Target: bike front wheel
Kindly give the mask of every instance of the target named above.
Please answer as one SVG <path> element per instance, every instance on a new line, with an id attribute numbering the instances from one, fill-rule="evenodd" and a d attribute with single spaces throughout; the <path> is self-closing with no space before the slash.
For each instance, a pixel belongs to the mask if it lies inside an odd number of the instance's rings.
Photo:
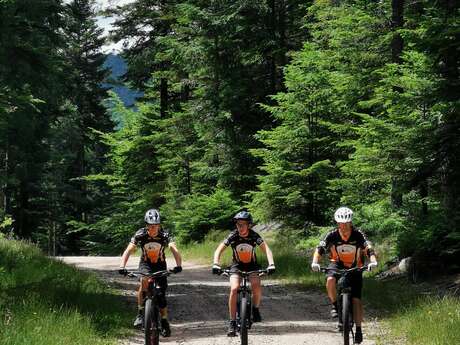
<path id="1" fill-rule="evenodd" d="M 351 300 L 351 296 L 349 293 L 345 293 L 342 297 L 342 309 L 341 311 L 342 315 L 343 329 L 343 333 L 344 345 L 349 345 L 350 343 L 350 335 L 352 324 Z"/>
<path id="2" fill-rule="evenodd" d="M 159 331 L 160 327 L 159 322 L 159 311 L 157 306 L 153 303 L 152 299 L 147 299 L 145 305 L 144 329 L 145 333 L 145 345 L 159 345 Z"/>
<path id="3" fill-rule="evenodd" d="M 240 303 L 240 330 L 241 344 L 243 345 L 247 345 L 248 343 L 248 312 L 249 314 L 247 297 L 242 297 Z"/>

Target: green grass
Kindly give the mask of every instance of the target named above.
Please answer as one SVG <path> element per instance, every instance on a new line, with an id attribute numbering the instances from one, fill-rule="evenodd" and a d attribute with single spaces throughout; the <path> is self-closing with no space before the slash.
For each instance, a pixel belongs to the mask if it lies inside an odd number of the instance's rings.
<path id="1" fill-rule="evenodd" d="M 196 263 L 203 264 L 208 264 L 211 268 L 213 261 L 213 256 L 216 249 L 221 242 L 227 237 L 229 233 L 225 231 L 215 231 L 208 234 L 203 242 L 197 243 L 179 244 L 178 247 L 181 253 L 184 262 L 188 261 L 192 261 Z M 221 264 L 224 266 L 231 263 L 231 250 L 227 249 L 223 254 L 221 258 Z"/>
<path id="2" fill-rule="evenodd" d="M 116 344 L 118 339 L 130 334 L 130 311 L 118 296 L 92 274 L 79 271 L 74 268 L 46 257 L 35 247 L 23 242 L 0 239 L 0 345 L 29 345 L 84 344 L 101 345 Z"/>
<path id="3" fill-rule="evenodd" d="M 460 343 L 460 303 L 459 299 L 451 296 L 447 296 L 442 298 L 436 297 L 428 297 L 420 299 L 412 305 L 405 308 L 393 316 L 388 321 L 392 335 L 396 337 L 402 337 L 411 345 L 455 345 Z"/>
<path id="4" fill-rule="evenodd" d="M 445 296 L 427 283 L 423 284 L 423 290 L 421 286 L 409 284 L 405 278 L 389 281 L 378 281 L 374 279 L 369 279 L 365 282 L 363 295 L 366 302 L 379 316 L 387 330 L 384 335 L 377 339 L 378 344 L 383 344 L 428 345 L 455 345 L 460 343 L 460 298 L 452 296 Z M 399 339 L 395 343 L 394 339 Z"/>

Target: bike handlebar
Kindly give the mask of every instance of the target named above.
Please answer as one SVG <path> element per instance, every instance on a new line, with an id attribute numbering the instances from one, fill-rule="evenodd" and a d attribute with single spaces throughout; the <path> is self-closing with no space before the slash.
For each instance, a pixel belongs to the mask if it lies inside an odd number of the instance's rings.
<path id="1" fill-rule="evenodd" d="M 127 276 L 130 277 L 137 277 L 135 278 L 144 277 L 149 277 L 156 278 L 165 277 L 170 275 L 173 273 L 170 269 L 170 271 L 166 270 L 161 270 L 163 271 L 159 271 L 152 273 L 147 273 L 139 271 L 127 271 Z"/>
<path id="2" fill-rule="evenodd" d="M 322 267 L 320 268 L 320 272 L 324 273 L 331 272 L 335 272 L 339 274 L 343 274 L 353 272 L 362 272 L 367 270 L 367 267 L 365 266 L 361 266 L 363 267 L 355 267 L 347 269 L 332 268 Z"/>
<path id="3" fill-rule="evenodd" d="M 238 269 L 223 269 L 222 271 L 222 275 L 227 276 L 228 276 L 231 274 L 238 274 L 241 276 L 248 277 L 252 274 L 257 274 L 258 276 L 262 276 L 268 273 L 268 270 L 266 269 L 257 270 L 249 271 L 242 271 Z"/>

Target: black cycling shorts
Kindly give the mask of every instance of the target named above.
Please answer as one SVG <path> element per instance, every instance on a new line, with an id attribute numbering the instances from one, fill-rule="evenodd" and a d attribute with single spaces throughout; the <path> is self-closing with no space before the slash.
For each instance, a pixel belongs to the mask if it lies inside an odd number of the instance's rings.
<path id="1" fill-rule="evenodd" d="M 167 281 L 167 277 L 158 277 L 160 278 L 155 278 L 158 285 L 160 289 L 160 293 L 158 296 L 159 307 L 164 309 L 167 305 L 166 296 L 166 292 L 168 285 Z M 166 265 L 163 266 L 165 267 L 156 267 L 144 262 L 140 262 L 138 270 L 143 273 L 154 273 L 162 270 L 166 270 Z"/>
<path id="2" fill-rule="evenodd" d="M 355 272 L 350 276 L 351 290 L 351 294 L 352 298 L 354 298 L 361 299 L 362 295 L 362 289 L 363 283 L 362 272 Z M 345 267 L 339 263 L 333 262 L 329 264 L 328 268 L 331 269 L 344 269 Z M 327 273 L 327 277 L 334 277 L 338 282 L 338 280 L 340 276 L 332 271 L 328 271 Z"/>
<path id="3" fill-rule="evenodd" d="M 236 273 L 237 270 L 244 271 L 246 272 L 260 270 L 261 268 L 262 267 L 258 264 L 252 263 L 247 264 L 237 263 L 233 263 L 229 268 L 231 271 Z"/>

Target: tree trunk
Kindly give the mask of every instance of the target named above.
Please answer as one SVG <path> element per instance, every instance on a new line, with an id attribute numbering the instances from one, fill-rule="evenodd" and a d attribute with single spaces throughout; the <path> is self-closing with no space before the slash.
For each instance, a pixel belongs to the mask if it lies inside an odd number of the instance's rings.
<path id="1" fill-rule="evenodd" d="M 279 36 L 279 62 L 281 66 L 285 66 L 287 64 L 286 55 L 287 48 L 286 39 L 286 5 L 284 0 L 280 0 L 279 7 L 279 18 L 278 22 Z M 280 77 L 279 83 L 282 84 L 282 81 Z"/>
<path id="2" fill-rule="evenodd" d="M 460 122 L 458 109 L 455 109 L 455 104 L 459 99 L 459 63 L 460 57 L 458 51 L 458 37 L 454 36 L 447 46 L 441 50 L 440 59 L 440 72 L 443 78 L 443 84 L 441 90 L 441 94 L 445 101 L 451 103 L 451 111 L 445 113 L 445 119 L 439 134 L 441 142 L 442 151 L 445 157 L 442 166 L 442 189 L 444 193 L 443 207 L 446 211 L 448 225 L 455 228 L 460 220 L 460 160 L 458 152 L 458 148 L 460 144 Z M 456 15 L 459 5 L 458 1 L 452 0 L 441 0 L 440 5 L 444 19 L 448 25 L 447 21 Z"/>
<path id="3" fill-rule="evenodd" d="M 426 198 L 428 197 L 428 191 L 427 182 L 426 180 L 422 182 L 420 186 L 420 195 L 422 199 L 422 214 L 424 217 L 428 215 L 428 207 Z"/>
<path id="4" fill-rule="evenodd" d="M 396 31 L 404 26 L 404 0 L 392 0 L 392 30 L 394 31 L 393 38 L 391 44 L 392 58 L 392 62 L 399 64 L 401 63 L 401 56 L 403 48 L 403 40 L 401 35 Z M 391 198 L 392 206 L 397 209 L 402 206 L 402 188 L 400 179 L 396 175 L 392 179 Z M 394 91 L 399 92 L 403 91 L 401 87 L 396 85 L 394 87 Z M 402 159 L 402 157 L 392 157 L 396 160 Z"/>
<path id="5" fill-rule="evenodd" d="M 190 98 L 190 88 L 188 80 L 189 76 L 187 73 L 182 79 L 187 81 L 186 82 L 182 82 L 181 89 L 181 101 L 183 102 L 187 102 Z"/>
<path id="6" fill-rule="evenodd" d="M 191 177 L 190 163 L 190 160 L 187 158 L 186 157 L 185 163 L 186 175 L 187 193 L 189 196 L 192 192 Z"/>
<path id="7" fill-rule="evenodd" d="M 272 47 L 272 51 L 269 54 L 269 62 L 270 86 L 271 94 L 275 94 L 277 87 L 277 69 L 276 58 L 275 47 Z M 269 0 L 268 5 L 271 11 L 270 12 L 269 24 L 270 28 L 268 29 L 270 30 L 273 42 L 276 42 L 276 4 L 275 0 Z"/>
<path id="8" fill-rule="evenodd" d="M 17 218 L 17 231 L 18 235 L 22 238 L 29 238 L 30 234 L 30 230 L 27 223 L 26 213 L 28 209 L 29 197 L 28 189 L 27 186 L 27 182 L 21 181 L 19 189 L 19 203 L 17 211 L 18 211 Z"/>
<path id="9" fill-rule="evenodd" d="M 4 177 L 5 181 L 3 186 L 2 187 L 2 207 L 5 215 L 10 213 L 10 202 L 9 187 L 8 183 L 9 173 L 9 151 L 8 153 L 9 148 L 7 144 L 5 154 L 4 171 Z"/>
<path id="10" fill-rule="evenodd" d="M 168 107 L 168 82 L 166 78 L 161 78 L 160 83 L 160 114 L 161 118 L 166 118 Z"/>
<path id="11" fill-rule="evenodd" d="M 400 34 L 396 31 L 404 26 L 404 0 L 392 0 L 392 28 L 395 32 L 391 43 L 392 55 L 392 61 L 399 64 L 401 61 L 401 55 L 403 48 L 403 40 Z"/>

